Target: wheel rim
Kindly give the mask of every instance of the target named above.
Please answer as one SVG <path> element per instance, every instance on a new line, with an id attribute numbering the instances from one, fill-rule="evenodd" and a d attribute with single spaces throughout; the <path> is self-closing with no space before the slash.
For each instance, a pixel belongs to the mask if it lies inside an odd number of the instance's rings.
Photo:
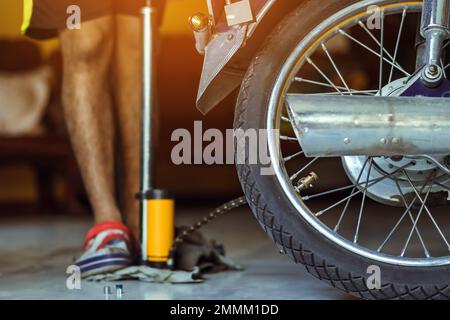
<path id="1" fill-rule="evenodd" d="M 290 123 L 290 119 L 284 112 L 284 102 L 282 97 L 291 89 L 293 83 L 298 82 L 334 89 L 335 94 L 387 95 L 382 79 L 377 90 L 369 88 L 354 90 L 339 70 L 338 64 L 327 47 L 328 41 L 338 35 L 346 38 L 361 47 L 363 43 L 346 30 L 359 26 L 373 42 L 379 46 L 380 74 L 386 74 L 383 63 L 391 67 L 387 72 L 386 84 L 393 83 L 395 73 L 405 76 L 410 75 L 397 61 L 402 33 L 409 14 L 416 14 L 421 11 L 422 5 L 421 1 L 407 1 L 403 2 L 372 0 L 357 3 L 342 10 L 322 23 L 303 39 L 289 57 L 279 74 L 270 99 L 267 121 L 269 153 L 276 177 L 288 199 L 304 220 L 324 236 L 336 244 L 350 251 L 373 260 L 391 264 L 416 267 L 442 266 L 450 264 L 449 245 L 447 234 L 438 220 L 428 206 L 428 198 L 435 186 L 448 189 L 447 185 L 439 185 L 434 183 L 438 170 L 432 170 L 435 176 L 429 175 L 421 181 L 422 188 L 409 175 L 404 173 L 407 166 L 400 166 L 406 185 L 410 185 L 410 189 L 417 199 L 407 199 L 399 188 L 399 200 L 403 205 L 402 214 L 392 219 L 395 223 L 391 225 L 378 245 L 374 247 L 365 246 L 360 239 L 362 229 L 362 222 L 365 218 L 363 209 L 368 199 L 367 193 L 369 185 L 370 168 L 374 167 L 374 159 L 368 158 L 361 162 L 364 170 L 368 165 L 369 171 L 368 178 L 359 183 L 363 169 L 350 185 L 319 192 L 320 196 L 330 195 L 341 192 L 347 192 L 351 194 L 335 202 L 331 209 L 314 210 L 309 207 L 307 202 L 319 196 L 299 194 L 295 187 L 294 182 L 314 169 L 323 159 L 318 158 L 310 159 L 292 174 L 286 162 L 301 157 L 302 150 L 286 155 L 283 145 L 298 140 L 282 134 L 282 123 Z M 365 28 L 357 21 L 365 21 L 371 13 L 366 11 L 370 5 L 378 5 L 382 11 L 382 25 L 388 16 L 399 15 L 398 33 L 395 43 L 395 49 L 390 53 L 383 45 L 385 29 L 383 25 L 377 44 L 375 35 Z M 441 255 L 431 254 L 419 227 L 426 215 L 437 233 L 445 252 Z M 361 196 L 353 239 L 340 233 L 340 229 L 352 202 L 359 195 Z M 409 224 L 401 251 L 396 255 L 386 250 L 394 235 L 398 233 L 402 224 L 406 225 Z M 318 48 L 322 48 L 322 54 L 335 74 L 337 81 L 331 80 L 314 60 L 314 54 Z M 322 77 L 322 81 L 307 79 L 298 76 L 302 68 L 306 64 Z M 333 228 L 322 216 L 326 216 L 332 210 L 339 208 L 341 206 Z M 410 254 L 414 246 L 419 247 L 423 256 L 415 256 L 417 250 Z M 386 173 L 383 180 L 390 180 L 395 175 Z M 412 209 L 420 204 L 415 213 Z"/>

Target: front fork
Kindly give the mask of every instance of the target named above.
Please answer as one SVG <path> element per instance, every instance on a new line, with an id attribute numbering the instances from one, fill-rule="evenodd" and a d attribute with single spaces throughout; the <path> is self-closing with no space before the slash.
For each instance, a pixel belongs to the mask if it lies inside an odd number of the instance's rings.
<path id="1" fill-rule="evenodd" d="M 420 66 L 424 66 L 422 70 L 421 77 L 422 82 L 428 87 L 435 87 L 441 84 L 445 71 L 443 67 L 443 50 L 444 44 L 450 37 L 450 0 L 424 0 L 420 30 L 421 37 L 425 39 L 425 47 L 418 51 L 418 60 Z"/>

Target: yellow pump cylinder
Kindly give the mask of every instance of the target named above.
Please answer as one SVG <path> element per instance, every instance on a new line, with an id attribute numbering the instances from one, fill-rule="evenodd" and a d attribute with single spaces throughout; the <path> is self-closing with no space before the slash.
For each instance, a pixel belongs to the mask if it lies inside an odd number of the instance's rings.
<path id="1" fill-rule="evenodd" d="M 157 267 L 165 267 L 169 259 L 169 254 L 174 240 L 175 226 L 175 201 L 169 197 L 164 193 L 153 193 L 146 200 L 147 207 L 146 232 L 147 238 L 146 242 L 147 262 L 150 266 Z"/>

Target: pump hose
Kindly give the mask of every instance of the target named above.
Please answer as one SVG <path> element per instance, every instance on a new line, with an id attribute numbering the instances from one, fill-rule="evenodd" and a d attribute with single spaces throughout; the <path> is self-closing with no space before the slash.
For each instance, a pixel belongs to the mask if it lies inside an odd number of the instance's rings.
<path id="1" fill-rule="evenodd" d="M 243 206 L 247 203 L 246 197 L 243 196 L 225 203 L 219 207 L 212 211 L 206 216 L 196 223 L 190 226 L 176 237 L 171 248 L 169 255 L 169 261 L 168 263 L 170 267 L 173 267 L 175 255 L 177 249 L 179 245 L 183 243 L 187 238 L 191 234 L 205 226 L 218 217 L 223 215 L 233 210 Z"/>

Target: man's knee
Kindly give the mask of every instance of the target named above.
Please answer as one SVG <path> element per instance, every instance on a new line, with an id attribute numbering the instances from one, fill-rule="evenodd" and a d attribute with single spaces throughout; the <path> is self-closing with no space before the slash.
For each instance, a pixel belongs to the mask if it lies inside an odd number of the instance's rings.
<path id="1" fill-rule="evenodd" d="M 105 17 L 82 23 L 80 30 L 64 30 L 60 32 L 60 38 L 63 55 L 66 63 L 73 65 L 78 65 L 82 64 L 95 65 L 103 64 L 110 61 L 109 60 L 112 54 L 114 34 L 113 33 L 113 21 L 112 17 Z"/>

